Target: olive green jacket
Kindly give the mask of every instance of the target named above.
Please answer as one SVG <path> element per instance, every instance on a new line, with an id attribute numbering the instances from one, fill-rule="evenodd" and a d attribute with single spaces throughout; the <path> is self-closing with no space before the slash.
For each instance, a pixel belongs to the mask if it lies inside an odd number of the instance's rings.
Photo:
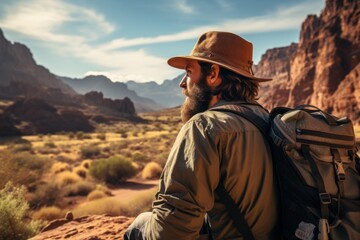
<path id="1" fill-rule="evenodd" d="M 209 110 L 192 117 L 181 129 L 172 148 L 160 180 L 160 188 L 153 203 L 152 215 L 144 230 L 145 239 L 191 240 L 199 238 L 199 231 L 203 224 L 204 216 L 208 213 L 212 232 L 215 239 L 242 239 L 241 235 L 234 226 L 227 211 L 214 191 L 221 179 L 233 200 L 237 203 L 250 227 L 255 239 L 276 239 L 275 230 L 278 218 L 276 188 L 274 181 L 273 171 L 269 146 L 257 128 L 247 121 L 235 114 Z M 268 113 L 259 106 L 251 105 L 251 109 L 264 119 L 268 119 Z M 214 107 L 229 103 L 223 101 L 218 103 Z M 230 102 L 238 104 L 242 102 Z"/>

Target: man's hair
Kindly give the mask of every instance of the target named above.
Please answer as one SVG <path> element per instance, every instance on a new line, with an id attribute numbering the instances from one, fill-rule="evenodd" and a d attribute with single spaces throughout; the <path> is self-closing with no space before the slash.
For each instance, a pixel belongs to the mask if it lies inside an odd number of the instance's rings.
<path id="1" fill-rule="evenodd" d="M 221 92 L 221 99 L 227 101 L 231 101 L 242 100 L 248 102 L 252 102 L 258 99 L 257 96 L 258 95 L 259 83 L 251 79 L 238 74 L 230 70 L 224 68 L 220 66 L 219 75 L 222 79 L 222 83 L 215 89 L 212 92 L 213 95 L 217 95 Z M 201 72 L 203 76 L 207 76 L 211 69 L 212 64 L 210 63 L 198 61 L 201 68 Z"/>

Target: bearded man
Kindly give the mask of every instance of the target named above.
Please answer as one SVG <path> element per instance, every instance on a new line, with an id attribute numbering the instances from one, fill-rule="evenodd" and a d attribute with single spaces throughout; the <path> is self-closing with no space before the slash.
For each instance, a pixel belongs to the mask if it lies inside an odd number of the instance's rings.
<path id="1" fill-rule="evenodd" d="M 220 108 L 228 108 L 240 111 L 245 108 L 255 114 L 263 120 L 268 122 L 268 112 L 255 101 L 258 93 L 259 82 L 271 80 L 255 77 L 252 71 L 252 44 L 233 33 L 211 31 L 201 35 L 189 56 L 172 57 L 168 61 L 169 66 L 186 70 L 186 73 L 180 84 L 186 99 L 182 107 L 181 114 L 184 124 L 175 141 L 160 179 L 160 184 L 152 212 L 143 213 L 138 216 L 126 232 L 124 239 L 165 239 L 169 240 L 190 239 L 278 239 L 277 231 L 278 217 L 278 200 L 270 149 L 266 140 L 257 127 L 244 118 L 232 112 L 216 111 Z M 226 205 L 222 200 L 223 196 L 216 190 L 219 185 L 223 187 L 241 213 L 244 220 L 241 224 L 246 225 L 247 233 L 237 228 Z"/>

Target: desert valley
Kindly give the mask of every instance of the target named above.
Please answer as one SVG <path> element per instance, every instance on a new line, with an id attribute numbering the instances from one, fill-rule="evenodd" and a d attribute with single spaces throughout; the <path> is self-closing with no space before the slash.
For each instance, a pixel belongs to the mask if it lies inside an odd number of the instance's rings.
<path id="1" fill-rule="evenodd" d="M 184 98 L 178 85 L 183 75 L 166 80 L 161 85 L 154 82 L 140 83 L 131 80 L 125 83 L 115 82 L 104 76 L 87 76 L 81 79 L 54 75 L 47 68 L 36 63 L 29 48 L 22 44 L 9 42 L 0 30 L 0 229 L 0 239 L 89 239 L 119 239 L 125 229 L 136 215 L 150 209 L 157 190 L 157 183 L 175 138 L 182 125 L 180 117 L 180 107 Z M 335 1 L 327 0 L 320 16 L 310 15 L 303 22 L 298 42 L 287 46 L 267 50 L 254 68 L 255 75 L 274 78 L 271 82 L 261 85 L 258 101 L 269 109 L 279 106 L 293 107 L 302 104 L 312 104 L 336 116 L 342 117 L 346 116 L 353 122 L 358 144 L 360 137 L 360 2 L 347 0 Z"/>

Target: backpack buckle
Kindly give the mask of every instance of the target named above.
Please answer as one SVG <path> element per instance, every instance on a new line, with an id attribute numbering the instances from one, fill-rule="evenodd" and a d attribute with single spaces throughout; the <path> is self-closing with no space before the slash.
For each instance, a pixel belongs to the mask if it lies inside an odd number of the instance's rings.
<path id="1" fill-rule="evenodd" d="M 319 193 L 320 200 L 322 204 L 330 204 L 331 202 L 331 197 L 329 193 Z"/>

